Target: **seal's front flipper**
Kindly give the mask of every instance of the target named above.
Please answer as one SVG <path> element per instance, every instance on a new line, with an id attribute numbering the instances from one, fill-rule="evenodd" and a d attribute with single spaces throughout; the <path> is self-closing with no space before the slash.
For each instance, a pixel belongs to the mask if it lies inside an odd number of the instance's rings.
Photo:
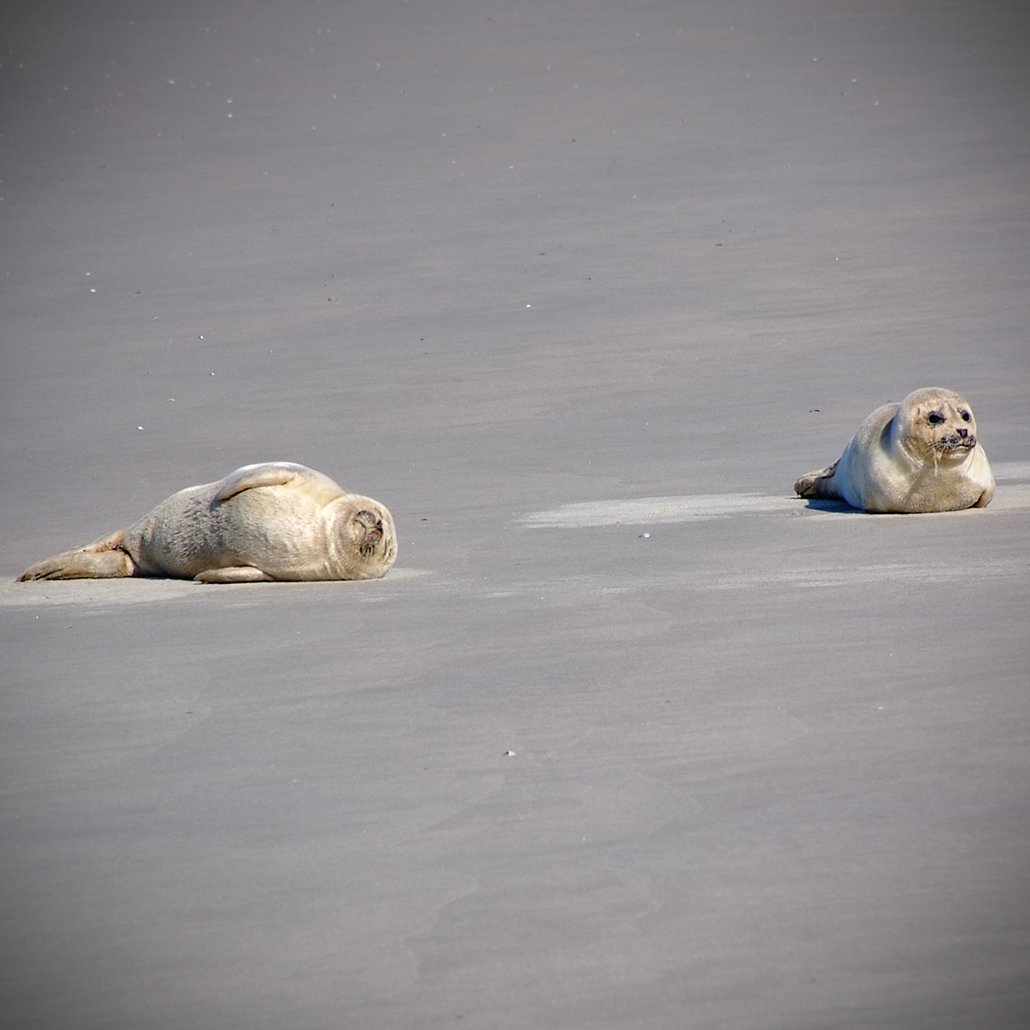
<path id="1" fill-rule="evenodd" d="M 238 469 L 217 484 L 217 490 L 212 502 L 212 508 L 247 490 L 262 487 L 285 487 L 306 497 L 312 504 L 323 507 L 345 494 L 343 488 L 327 476 L 305 466 L 287 462 L 273 462 L 246 466 Z"/>
<path id="2" fill-rule="evenodd" d="M 85 547 L 59 554 L 32 565 L 19 577 L 19 581 L 106 578 L 121 578 L 135 575 L 136 567 L 130 555 L 120 547 L 125 533 L 121 530 Z"/>
<path id="3" fill-rule="evenodd" d="M 299 471 L 306 471 L 303 466 L 282 462 L 275 462 L 245 466 L 236 470 L 221 481 L 213 503 L 218 504 L 245 490 L 253 488 L 284 485 L 295 479 Z"/>
<path id="4" fill-rule="evenodd" d="M 215 568 L 202 571 L 194 577 L 195 581 L 206 583 L 229 583 L 268 582 L 275 581 L 274 577 L 253 566 L 233 566 L 222 568 Z"/>
<path id="5" fill-rule="evenodd" d="M 839 461 L 826 468 L 808 473 L 798 479 L 794 485 L 794 490 L 800 497 L 808 499 L 841 499 L 841 495 L 832 485 L 833 476 Z"/>

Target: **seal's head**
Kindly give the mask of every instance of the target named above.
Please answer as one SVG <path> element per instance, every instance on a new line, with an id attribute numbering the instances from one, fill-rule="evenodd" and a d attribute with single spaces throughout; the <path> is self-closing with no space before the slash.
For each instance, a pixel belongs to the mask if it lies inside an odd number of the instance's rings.
<path id="1" fill-rule="evenodd" d="M 969 405 L 962 397 L 952 391 L 940 388 L 923 388 L 913 392 L 903 400 L 895 417 L 897 435 L 907 448 L 924 459 L 938 461 L 962 460 L 977 446 L 976 423 Z"/>
<path id="2" fill-rule="evenodd" d="M 389 511 L 382 505 L 369 498 L 353 495 L 345 495 L 336 503 L 341 506 L 336 514 L 336 550 L 347 570 L 347 578 L 364 579 L 382 577 L 395 562 L 397 551 L 395 528 Z"/>

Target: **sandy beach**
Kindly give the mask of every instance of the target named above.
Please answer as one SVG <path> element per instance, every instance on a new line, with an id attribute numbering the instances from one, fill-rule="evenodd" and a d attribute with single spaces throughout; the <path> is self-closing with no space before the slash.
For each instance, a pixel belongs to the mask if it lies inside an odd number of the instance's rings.
<path id="1" fill-rule="evenodd" d="M 109 0 L 91 5 L 10 5 L 0 16 L 0 462 L 0 1028 L 30 1030 L 1018 1030 L 1030 1024 L 1030 343 L 1030 13 L 1012 3 L 773 0 L 769 2 L 366 0 L 215 0 L 154 5 Z M 172 492 L 271 459 L 300 462 L 390 506 L 399 532 L 399 560 L 385 579 L 365 583 L 204 585 L 175 579 L 15 583 L 28 564 L 130 524 Z M 796 476 L 833 461 L 870 410 L 930 384 L 956 389 L 971 403 L 999 484 L 989 508 L 945 514 L 874 516 L 794 497 Z"/>

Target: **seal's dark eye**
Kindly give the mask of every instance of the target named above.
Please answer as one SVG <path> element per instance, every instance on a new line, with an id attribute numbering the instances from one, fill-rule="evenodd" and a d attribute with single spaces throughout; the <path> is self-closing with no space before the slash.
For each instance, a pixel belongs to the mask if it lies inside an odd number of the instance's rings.
<path id="1" fill-rule="evenodd" d="M 969 412 L 963 409 L 960 413 L 962 420 L 967 422 L 970 421 L 971 417 Z"/>
<path id="2" fill-rule="evenodd" d="M 941 423 L 945 421 L 944 417 L 938 412 L 931 412 L 928 416 L 928 422 L 935 425 Z"/>

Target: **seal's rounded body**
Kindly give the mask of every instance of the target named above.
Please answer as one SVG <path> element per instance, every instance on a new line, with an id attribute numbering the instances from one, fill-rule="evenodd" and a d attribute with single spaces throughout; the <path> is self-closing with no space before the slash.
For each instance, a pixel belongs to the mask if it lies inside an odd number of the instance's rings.
<path id="1" fill-rule="evenodd" d="M 875 513 L 911 513 L 951 511 L 986 506 L 993 496 L 995 481 L 986 454 L 977 441 L 975 420 L 968 404 L 957 393 L 939 388 L 924 388 L 909 394 L 900 404 L 892 403 L 880 407 L 867 417 L 836 463 L 803 476 L 795 483 L 795 492 L 807 499 L 841 499 L 856 508 Z"/>
<path id="2" fill-rule="evenodd" d="M 136 523 L 89 545 L 37 563 L 21 574 L 21 580 L 155 576 L 197 579 L 204 582 L 293 581 L 366 579 L 383 577 L 396 559 L 396 535 L 389 509 L 368 497 L 348 493 L 326 475 L 293 463 L 277 462 L 246 466 L 215 483 L 187 488 L 169 497 Z"/>

